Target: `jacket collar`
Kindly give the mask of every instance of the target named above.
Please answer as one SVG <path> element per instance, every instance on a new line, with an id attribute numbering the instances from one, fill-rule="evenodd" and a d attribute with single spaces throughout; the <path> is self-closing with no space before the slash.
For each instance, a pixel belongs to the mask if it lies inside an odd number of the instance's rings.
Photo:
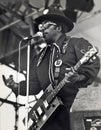
<path id="1" fill-rule="evenodd" d="M 59 47 L 61 51 L 61 54 L 65 54 L 65 53 L 67 49 L 67 47 L 71 37 L 69 36 L 67 36 L 63 34 L 57 41 L 56 43 Z"/>
<path id="2" fill-rule="evenodd" d="M 70 36 L 63 35 L 57 40 L 56 44 L 52 44 L 54 45 L 58 48 L 59 47 L 60 52 L 61 54 L 65 54 L 69 40 L 70 40 Z M 37 65 L 38 67 L 42 61 L 44 56 L 45 56 L 47 49 L 48 48 L 50 47 L 51 49 L 51 45 L 47 45 L 45 48 L 44 47 L 40 53 L 39 59 Z M 57 45 L 57 46 L 56 46 L 56 45 Z"/>

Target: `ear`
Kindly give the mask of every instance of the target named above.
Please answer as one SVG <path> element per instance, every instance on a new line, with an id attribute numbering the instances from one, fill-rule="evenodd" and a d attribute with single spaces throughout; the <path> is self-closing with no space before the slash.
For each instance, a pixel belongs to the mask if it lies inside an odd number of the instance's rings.
<path id="1" fill-rule="evenodd" d="M 61 26 L 57 26 L 57 31 L 60 32 L 61 32 L 62 28 Z"/>

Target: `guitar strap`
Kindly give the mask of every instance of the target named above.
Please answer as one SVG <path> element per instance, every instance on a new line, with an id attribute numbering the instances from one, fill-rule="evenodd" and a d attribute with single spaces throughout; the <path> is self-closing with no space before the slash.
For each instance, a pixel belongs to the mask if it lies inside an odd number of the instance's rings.
<path id="1" fill-rule="evenodd" d="M 50 55 L 49 64 L 49 77 L 51 85 L 54 86 L 55 84 L 54 85 L 54 80 L 53 67 L 53 63 L 55 51 L 55 47 L 56 46 L 52 47 L 51 51 L 52 49 L 52 51 Z"/>
<path id="2" fill-rule="evenodd" d="M 68 43 L 69 43 L 71 37 L 68 37 L 68 38 L 64 43 L 62 47 L 62 51 L 60 51 L 60 49 L 55 42 L 53 45 L 54 45 L 52 52 L 52 54 L 50 56 L 49 70 L 49 75 L 50 81 L 52 85 L 52 86 L 56 87 L 58 84 L 59 75 L 61 66 L 62 64 L 62 60 L 61 53 L 64 54 L 66 53 Z M 55 52 L 55 51 L 57 48 L 59 53 L 58 54 L 58 58 L 54 63 L 54 74 L 53 71 L 53 60 Z"/>
<path id="3" fill-rule="evenodd" d="M 54 65 L 55 65 L 54 75 L 54 79 L 55 85 L 56 87 L 58 85 L 58 81 L 60 70 L 60 68 L 62 64 L 62 60 L 61 59 L 57 59 L 59 60 L 56 60 Z"/>

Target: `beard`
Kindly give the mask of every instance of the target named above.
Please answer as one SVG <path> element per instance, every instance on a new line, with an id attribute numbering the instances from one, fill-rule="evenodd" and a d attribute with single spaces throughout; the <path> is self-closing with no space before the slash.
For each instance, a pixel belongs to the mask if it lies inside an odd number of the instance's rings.
<path id="1" fill-rule="evenodd" d="M 50 45 L 55 41 L 51 38 L 53 37 L 51 37 L 46 34 L 44 37 L 44 38 L 48 45 L 49 43 Z"/>
<path id="2" fill-rule="evenodd" d="M 46 40 L 47 44 L 50 44 L 50 46 L 53 42 L 53 40 L 51 39 L 46 39 L 45 42 Z"/>

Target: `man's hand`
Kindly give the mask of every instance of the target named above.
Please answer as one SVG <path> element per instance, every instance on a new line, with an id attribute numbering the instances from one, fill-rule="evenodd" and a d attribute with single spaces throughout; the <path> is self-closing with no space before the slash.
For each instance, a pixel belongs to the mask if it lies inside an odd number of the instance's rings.
<path id="1" fill-rule="evenodd" d="M 65 69 L 69 72 L 65 73 L 65 77 L 67 78 L 67 82 L 74 83 L 86 80 L 86 79 L 85 75 L 81 74 L 79 74 L 76 72 L 74 72 L 72 68 L 67 68 Z"/>
<path id="2" fill-rule="evenodd" d="M 12 89 L 15 88 L 19 87 L 18 86 L 17 83 L 15 83 L 14 79 L 13 81 L 13 76 L 11 74 L 7 80 L 3 74 L 2 78 L 3 76 L 3 80 L 5 84 L 5 85 Z"/>

